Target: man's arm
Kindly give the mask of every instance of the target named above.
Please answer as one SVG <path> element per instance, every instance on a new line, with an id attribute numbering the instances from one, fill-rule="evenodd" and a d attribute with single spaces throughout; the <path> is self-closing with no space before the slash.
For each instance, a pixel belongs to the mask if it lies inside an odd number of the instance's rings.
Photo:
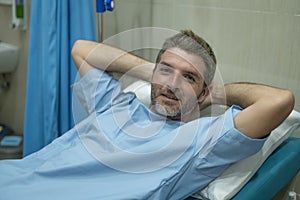
<path id="1" fill-rule="evenodd" d="M 120 49 L 100 43 L 98 43 L 91 41 L 79 40 L 75 42 L 75 43 L 72 49 L 72 57 L 76 66 L 81 77 L 91 69 L 96 68 L 106 71 L 110 72 L 127 73 L 130 75 L 143 80 L 150 81 L 152 74 L 154 64 L 147 61 L 132 54 L 126 52 Z"/>
<path id="2" fill-rule="evenodd" d="M 249 83 L 235 83 L 226 85 L 223 89 L 217 88 L 218 91 L 212 92 L 212 97 L 210 97 L 208 101 L 212 103 L 217 103 L 225 102 L 229 106 L 234 105 L 238 105 L 244 109 L 236 115 L 234 119 L 235 127 L 244 134 L 249 137 L 254 138 L 263 138 L 284 121 L 284 120 L 290 113 L 293 109 L 294 105 L 294 95 L 290 91 L 282 89 L 259 84 Z M 225 91 L 225 100 L 221 97 Z"/>

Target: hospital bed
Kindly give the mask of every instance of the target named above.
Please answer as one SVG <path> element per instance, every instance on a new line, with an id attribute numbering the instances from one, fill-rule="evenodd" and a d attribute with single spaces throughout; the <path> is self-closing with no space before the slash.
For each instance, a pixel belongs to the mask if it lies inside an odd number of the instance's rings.
<path id="1" fill-rule="evenodd" d="M 288 184 L 291 179 L 296 175 L 300 168 L 300 138 L 290 137 L 282 143 L 268 158 L 249 181 L 237 194 L 233 196 L 232 200 L 242 200 L 265 199 L 272 199 L 284 186 Z M 203 197 L 201 199 L 201 194 L 195 197 L 193 195 L 185 200 L 193 200 L 202 199 L 205 200 L 209 198 Z"/>
<path id="2" fill-rule="evenodd" d="M 294 177 L 299 170 L 300 166 L 300 138 L 290 137 L 279 146 L 274 152 L 259 169 L 254 176 L 245 186 L 233 199 L 256 199 L 261 198 L 266 199 L 270 199 Z"/>
<path id="3" fill-rule="evenodd" d="M 206 200 L 222 200 L 226 199 L 241 200 L 266 199 L 271 199 L 294 177 L 295 177 L 300 168 L 300 138 L 292 137 L 293 135 L 300 126 L 300 113 L 294 110 L 286 120 L 278 127 L 272 131 L 268 139 L 261 150 L 256 154 L 250 157 L 232 165 L 219 177 L 212 182 L 206 187 L 184 200 L 195 200 L 199 199 Z M 124 89 L 125 92 L 134 92 L 139 99 L 146 105 L 150 105 L 150 84 L 143 81 L 135 81 Z"/>

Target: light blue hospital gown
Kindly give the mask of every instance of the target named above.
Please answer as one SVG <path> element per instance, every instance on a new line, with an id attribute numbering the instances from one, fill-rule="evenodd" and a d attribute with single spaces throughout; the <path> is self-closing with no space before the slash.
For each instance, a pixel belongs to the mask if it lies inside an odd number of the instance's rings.
<path id="1" fill-rule="evenodd" d="M 94 200 L 147 199 L 164 200 L 183 199 L 202 188 L 223 172 L 230 164 L 256 153 L 262 146 L 266 139 L 250 139 L 234 128 L 233 118 L 241 109 L 235 106 L 227 110 L 224 115 L 217 117 L 206 117 L 186 123 L 171 121 L 153 113 L 138 100 L 133 93 L 122 94 L 119 83 L 107 74 L 93 68 L 82 79 L 73 86 L 75 92 L 89 116 L 78 124 L 72 129 L 41 150 L 20 160 L 8 160 L 0 162 L 0 199 L 7 200 L 25 199 L 34 200 L 60 199 L 85 200 L 96 199 Z"/>

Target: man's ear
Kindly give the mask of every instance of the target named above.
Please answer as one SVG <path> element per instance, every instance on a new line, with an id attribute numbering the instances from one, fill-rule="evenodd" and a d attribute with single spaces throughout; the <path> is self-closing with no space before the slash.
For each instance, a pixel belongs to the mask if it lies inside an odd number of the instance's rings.
<path id="1" fill-rule="evenodd" d="M 199 109 L 202 110 L 209 106 L 211 103 L 211 96 L 210 94 L 213 87 L 211 83 L 210 85 L 205 87 L 199 96 L 198 101 Z"/>
<path id="2" fill-rule="evenodd" d="M 198 98 L 198 103 L 201 104 L 208 96 L 209 95 L 212 88 L 212 85 L 208 85 L 210 86 L 206 86 L 205 89 L 204 87 L 201 93 Z"/>

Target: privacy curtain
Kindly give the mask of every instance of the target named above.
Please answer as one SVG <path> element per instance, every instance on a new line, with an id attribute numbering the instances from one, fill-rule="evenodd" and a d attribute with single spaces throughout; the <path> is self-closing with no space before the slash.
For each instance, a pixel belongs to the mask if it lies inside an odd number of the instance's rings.
<path id="1" fill-rule="evenodd" d="M 75 41 L 78 39 L 96 40 L 93 0 L 48 0 L 44 1 L 38 0 L 31 0 L 30 37 L 27 82 L 27 87 L 24 130 L 24 156 L 25 156 L 40 149 L 71 128 L 74 124 L 72 114 L 72 94 L 71 87 L 77 73 L 76 68 L 71 58 L 71 49 Z"/>

